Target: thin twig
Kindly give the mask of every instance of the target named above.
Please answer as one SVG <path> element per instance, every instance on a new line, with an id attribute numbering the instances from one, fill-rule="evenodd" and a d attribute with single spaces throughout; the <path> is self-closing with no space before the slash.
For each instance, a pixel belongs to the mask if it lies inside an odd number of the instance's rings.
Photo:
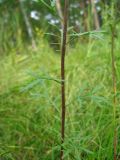
<path id="1" fill-rule="evenodd" d="M 64 150 L 63 146 L 64 142 L 65 128 L 65 111 L 66 107 L 65 104 L 66 106 L 65 101 L 65 60 L 66 46 L 67 32 L 67 28 L 68 12 L 68 8 L 69 0 L 65 0 L 64 10 L 64 14 L 63 29 L 63 36 L 61 37 L 64 37 L 60 40 L 62 40 L 61 53 L 61 81 L 62 79 L 61 86 L 61 98 L 62 106 L 61 121 L 61 149 L 60 156 L 60 160 L 63 160 L 64 154 Z"/>

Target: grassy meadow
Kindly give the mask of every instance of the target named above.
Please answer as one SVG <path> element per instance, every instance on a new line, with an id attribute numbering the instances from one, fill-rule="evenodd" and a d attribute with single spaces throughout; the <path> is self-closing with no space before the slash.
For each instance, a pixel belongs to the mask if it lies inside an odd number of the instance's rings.
<path id="1" fill-rule="evenodd" d="M 43 40 L 39 40 L 38 49 L 34 52 L 29 46 L 28 48 L 21 45 L 20 48 L 12 48 L 8 50 L 9 54 L 5 56 L 1 56 L 0 65 L 0 160 L 59 160 L 60 148 L 61 113 L 60 76 L 60 54 L 54 51 L 47 42 Z M 66 112 L 64 154 L 65 160 L 113 160 L 113 144 L 114 126 L 117 122 L 118 144 L 120 143 L 120 116 L 120 106 L 119 108 L 120 100 L 120 91 L 120 72 L 119 37 L 116 41 L 115 53 L 116 63 L 117 87 L 117 106 L 116 123 L 115 121 L 113 109 L 113 97 L 112 76 L 111 53 L 111 39 L 110 35 L 104 35 L 102 40 L 100 39 L 93 39 L 86 42 L 80 40 L 74 48 L 68 46 L 66 57 Z M 117 145 L 118 160 L 120 158 L 120 145 Z"/>

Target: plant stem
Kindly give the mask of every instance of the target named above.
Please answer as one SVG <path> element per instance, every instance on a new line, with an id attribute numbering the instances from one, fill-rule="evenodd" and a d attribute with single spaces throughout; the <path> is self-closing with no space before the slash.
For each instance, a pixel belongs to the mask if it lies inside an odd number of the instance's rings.
<path id="1" fill-rule="evenodd" d="M 61 81 L 62 79 L 61 86 L 61 104 L 62 102 L 61 106 L 62 104 L 61 120 L 61 149 L 60 156 L 60 160 L 63 160 L 64 154 L 64 150 L 63 146 L 64 142 L 65 128 L 65 113 L 66 109 L 65 102 L 65 61 L 66 45 L 67 33 L 67 29 L 68 13 L 68 8 L 69 0 L 65 0 L 64 11 L 63 29 L 63 35 L 61 41 L 62 39 L 61 54 Z"/>
<path id="2" fill-rule="evenodd" d="M 116 116 L 116 93 L 117 89 L 116 84 L 116 76 L 115 61 L 114 49 L 115 45 L 114 47 L 115 43 L 115 26 L 113 27 L 111 27 L 112 34 L 111 45 L 111 50 L 112 64 L 112 72 L 113 86 L 113 95 L 114 93 L 113 102 L 113 107 L 114 121 L 114 160 L 118 159 L 117 158 L 117 131 Z"/>

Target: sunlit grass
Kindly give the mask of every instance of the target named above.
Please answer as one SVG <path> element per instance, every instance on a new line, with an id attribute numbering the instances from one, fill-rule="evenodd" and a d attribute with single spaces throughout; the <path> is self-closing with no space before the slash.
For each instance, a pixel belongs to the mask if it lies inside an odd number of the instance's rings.
<path id="1" fill-rule="evenodd" d="M 33 53 L 31 49 L 26 50 L 20 49 L 27 54 L 16 55 L 15 53 L 13 58 L 11 54 L 0 61 L 0 107 L 0 155 L 2 159 L 9 160 L 55 160 L 59 159 L 60 141 L 60 116 L 61 112 L 60 105 L 61 107 L 60 98 L 60 84 L 58 83 L 60 79 L 60 55 L 53 52 L 46 42 L 40 42 L 37 53 Z M 65 131 L 66 137 L 64 146 L 65 150 L 65 160 L 104 160 L 111 160 L 113 157 L 113 126 L 114 128 L 113 119 L 112 98 L 111 61 L 109 53 L 109 42 L 105 42 L 97 41 L 82 45 L 79 42 L 74 49 L 69 49 L 66 58 L 66 101 L 67 105 L 66 112 L 66 127 Z M 120 69 L 116 66 L 118 79 L 120 76 Z M 119 116 L 117 117 L 118 127 L 118 133 L 120 133 L 119 128 Z M 119 90 L 120 83 L 118 80 L 118 92 Z M 117 59 L 116 63 L 119 67 L 119 62 Z M 120 148 L 118 144 L 118 154 L 120 150 Z M 118 116 L 120 111 L 118 106 Z M 12 62 L 14 57 L 14 63 Z M 118 93 L 118 99 L 119 97 L 119 91 Z M 119 52 L 117 54 L 118 57 Z"/>

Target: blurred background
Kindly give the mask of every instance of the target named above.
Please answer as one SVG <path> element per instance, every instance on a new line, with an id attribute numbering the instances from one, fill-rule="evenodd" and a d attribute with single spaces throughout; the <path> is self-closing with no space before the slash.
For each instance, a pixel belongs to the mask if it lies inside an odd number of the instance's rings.
<path id="1" fill-rule="evenodd" d="M 49 0 L 45 1 L 41 0 L 0 0 L 0 31 L 1 29 L 0 36 L 0 45 L 1 43 L 0 51 L 1 55 L 9 54 L 10 49 L 13 48 L 17 48 L 17 53 L 19 53 L 19 47 L 21 47 L 21 45 L 26 45 L 31 44 L 35 49 L 37 46 L 37 41 L 39 41 L 44 38 L 47 39 L 48 43 L 54 48 L 59 47 L 60 39 L 57 35 L 59 35 L 63 22 L 62 20 L 63 16 L 63 5 L 64 1 L 60 0 L 55 1 Z M 108 23 L 109 19 L 108 17 L 110 13 L 109 13 L 111 2 L 108 0 L 72 0 L 70 1 L 69 12 L 69 21 L 70 31 L 77 32 L 85 32 L 93 30 L 98 30 L 102 28 Z M 119 4 L 120 2 L 118 0 L 118 8 L 117 8 L 119 11 Z"/>
<path id="2" fill-rule="evenodd" d="M 62 38 L 64 0 L 0 0 L 0 160 L 59 160 L 61 143 L 61 136 L 60 132 L 61 128 L 61 85 L 60 71 L 61 73 L 60 63 L 61 59 L 60 54 L 60 50 Z M 64 155 L 64 160 L 112 160 L 114 147 L 113 140 L 115 126 L 117 129 L 117 159 L 120 160 L 120 83 L 120 0 L 69 0 L 69 15 L 67 41 L 66 47 L 67 47 L 65 66 L 66 82 L 66 113 L 65 132 Z M 113 80 L 112 59 L 111 52 L 115 56 L 113 57 L 115 68 L 116 90 L 116 94 L 113 94 Z M 113 97 L 116 97 L 116 113 L 114 110 Z"/>

